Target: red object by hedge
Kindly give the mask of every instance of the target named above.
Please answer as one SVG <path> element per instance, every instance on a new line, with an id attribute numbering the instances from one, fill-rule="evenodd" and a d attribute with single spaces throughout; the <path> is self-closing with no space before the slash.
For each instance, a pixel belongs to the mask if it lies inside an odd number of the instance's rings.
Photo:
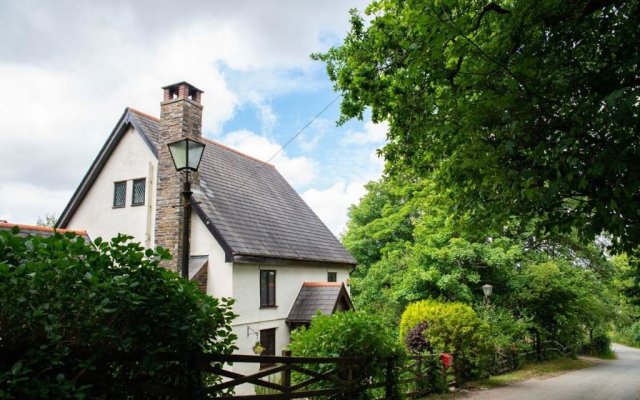
<path id="1" fill-rule="evenodd" d="M 445 369 L 451 367 L 453 363 L 453 355 L 448 353 L 441 353 L 440 358 L 440 360 L 443 365 Z"/>

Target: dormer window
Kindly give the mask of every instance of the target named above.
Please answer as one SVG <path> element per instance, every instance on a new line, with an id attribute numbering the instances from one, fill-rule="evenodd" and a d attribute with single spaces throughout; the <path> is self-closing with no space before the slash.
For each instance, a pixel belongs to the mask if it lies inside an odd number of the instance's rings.
<path id="1" fill-rule="evenodd" d="M 134 206 L 145 205 L 145 189 L 146 179 L 141 179 L 133 180 L 132 196 L 132 200 L 131 205 Z"/>
<path id="2" fill-rule="evenodd" d="M 114 191 L 113 208 L 120 208 L 125 207 L 126 197 L 126 181 L 114 182 Z"/>

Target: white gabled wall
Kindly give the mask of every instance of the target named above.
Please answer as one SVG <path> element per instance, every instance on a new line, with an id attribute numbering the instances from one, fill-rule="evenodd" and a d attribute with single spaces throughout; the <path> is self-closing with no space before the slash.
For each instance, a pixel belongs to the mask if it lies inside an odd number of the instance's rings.
<path id="1" fill-rule="evenodd" d="M 65 228 L 72 229 L 86 229 L 92 239 L 100 237 L 107 241 L 121 232 L 133 236 L 135 240 L 146 246 L 153 246 L 154 241 L 153 232 L 155 213 L 155 186 L 157 170 L 157 160 L 138 132 L 131 126 L 124 135 L 110 156 L 83 200 Z M 146 184 L 145 205 L 131 206 L 133 179 L 146 178 Z M 114 182 L 127 181 L 125 208 L 113 208 L 114 188 Z M 148 220 L 151 219 L 150 230 Z"/>

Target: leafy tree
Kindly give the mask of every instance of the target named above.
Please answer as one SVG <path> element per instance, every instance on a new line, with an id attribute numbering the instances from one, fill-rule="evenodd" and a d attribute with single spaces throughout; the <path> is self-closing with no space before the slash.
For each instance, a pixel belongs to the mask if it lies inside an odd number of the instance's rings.
<path id="1" fill-rule="evenodd" d="M 350 209 L 348 228 L 342 240 L 360 264 L 352 276 L 352 290 L 357 308 L 382 314 L 395 324 L 408 304 L 418 300 L 430 298 L 470 302 L 481 296 L 481 282 L 491 281 L 497 289 L 505 287 L 514 266 L 523 259 L 523 244 L 488 230 L 476 228 L 461 221 L 454 221 L 447 212 L 446 199 L 436 193 L 435 185 L 430 179 L 413 180 L 388 177 L 369 184 L 370 190 L 362 199 L 360 204 Z M 401 234 L 394 234 L 396 227 L 401 227 Z M 505 292 L 496 290 L 498 296 Z"/>
<path id="2" fill-rule="evenodd" d="M 166 352 L 185 354 L 194 351 L 228 354 L 234 349 L 230 323 L 234 316 L 231 310 L 232 300 L 212 298 L 199 291 L 196 285 L 159 266 L 160 260 L 170 257 L 164 249 L 146 250 L 126 236 L 119 236 L 106 243 L 97 238 L 94 245 L 70 233 L 45 238 L 36 236 L 21 237 L 16 229 L 11 232 L 0 232 L 0 398 L 150 398 L 143 391 L 136 395 L 129 392 L 134 382 L 164 384 L 181 387 L 190 383 L 196 388 L 200 383 L 197 374 L 188 372 L 183 363 L 163 361 L 155 354 Z M 136 358 L 132 361 L 120 359 L 122 352 Z"/>
<path id="3" fill-rule="evenodd" d="M 453 200 L 448 211 L 501 228 L 510 217 L 517 214 L 522 222 L 537 217 L 539 232 L 570 232 L 575 228 L 587 239 L 607 231 L 615 237 L 614 245 L 629 250 L 640 244 L 640 168 L 640 134 L 638 61 L 640 57 L 640 1 L 604 0 L 490 1 L 485 0 L 378 0 L 366 8 L 367 19 L 352 11 L 351 30 L 342 45 L 314 57 L 327 63 L 328 75 L 343 96 L 341 122 L 358 117 L 370 107 L 373 121 L 389 121 L 389 142 L 382 151 L 392 174 L 410 170 L 421 176 L 432 175 Z"/>
<path id="4" fill-rule="evenodd" d="M 57 222 L 57 217 L 53 214 L 47 214 L 42 218 L 38 218 L 37 222 L 37 226 L 47 227 L 51 227 L 51 228 L 55 227 L 55 226 Z"/>
<path id="5" fill-rule="evenodd" d="M 593 343 L 593 330 L 598 327 L 603 327 L 612 319 L 614 308 L 613 301 L 606 288 L 592 271 L 573 266 L 568 261 L 556 258 L 545 262 L 528 264 L 510 283 L 513 305 L 522 314 L 531 318 L 539 347 L 542 340 L 555 340 L 576 350 L 585 333 L 589 333 Z"/>
<path id="6" fill-rule="evenodd" d="M 531 227 L 535 221 L 528 224 L 513 218 L 499 231 L 489 226 L 478 226 L 465 217 L 453 219 L 447 211 L 451 200 L 429 179 L 410 179 L 407 174 L 406 179 L 387 177 L 368 185 L 371 189 L 349 213 L 359 217 L 350 219 L 343 240 L 346 248 L 359 247 L 354 253 L 359 264 L 352 276 L 352 292 L 357 309 L 381 315 L 393 325 L 397 324 L 404 309 L 411 303 L 422 300 L 456 301 L 474 305 L 492 327 L 491 340 L 496 348 L 508 349 L 514 344 L 523 344 L 531 331 L 543 340 L 554 339 L 573 345 L 601 330 L 607 330 L 615 309 L 614 293 L 610 287 L 616 270 L 597 245 L 581 243 L 576 234 L 540 234 Z M 494 287 L 490 310 L 483 306 L 482 282 L 490 282 Z M 391 226 L 402 226 L 403 234 L 393 236 Z"/>

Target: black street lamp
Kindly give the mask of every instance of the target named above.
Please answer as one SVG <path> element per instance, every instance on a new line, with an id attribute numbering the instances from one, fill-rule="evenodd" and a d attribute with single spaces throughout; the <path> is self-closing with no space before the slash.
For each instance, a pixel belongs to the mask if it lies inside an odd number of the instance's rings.
<path id="1" fill-rule="evenodd" d="M 167 144 L 175 167 L 177 171 L 186 171 L 186 178 L 183 187 L 182 193 L 184 200 L 184 213 L 182 247 L 183 249 L 182 255 L 181 272 L 182 277 L 188 279 L 188 271 L 190 247 L 190 229 L 191 207 L 190 201 L 192 193 L 189 178 L 189 171 L 197 171 L 199 167 L 203 153 L 205 145 L 199 142 L 189 139 L 182 139 L 182 140 Z"/>

